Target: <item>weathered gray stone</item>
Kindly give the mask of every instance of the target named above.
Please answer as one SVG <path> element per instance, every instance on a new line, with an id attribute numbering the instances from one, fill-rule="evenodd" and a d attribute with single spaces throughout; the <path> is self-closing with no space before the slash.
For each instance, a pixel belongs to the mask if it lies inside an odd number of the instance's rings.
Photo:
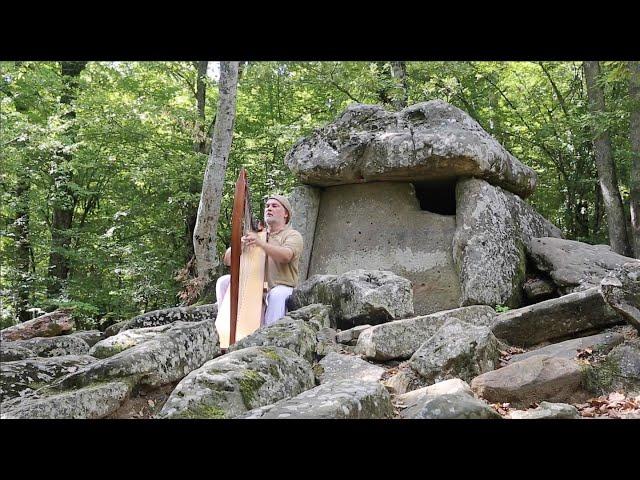
<path id="1" fill-rule="evenodd" d="M 614 377 L 611 387 L 612 390 L 623 389 L 633 395 L 640 395 L 640 343 L 636 341 L 634 342 L 626 342 L 615 347 L 607 356 L 607 360 L 615 366 Z"/>
<path id="2" fill-rule="evenodd" d="M 118 333 L 119 333 L 122 328 L 129 323 L 129 320 L 123 320 L 107 327 L 104 332 L 104 339 L 117 334 Z"/>
<path id="3" fill-rule="evenodd" d="M 473 392 L 467 382 L 456 378 L 451 379 L 436 383 L 432 385 L 414 390 L 407 393 L 397 395 L 395 399 L 397 405 L 401 405 L 403 409 L 400 416 L 404 418 L 410 417 L 418 412 L 427 397 L 432 397 L 446 394 L 457 393 L 464 393 L 473 396 Z"/>
<path id="4" fill-rule="evenodd" d="M 349 344 L 356 341 L 359 337 L 362 332 L 372 327 L 366 323 L 365 325 L 360 325 L 350 329 L 342 331 L 337 334 L 336 341 L 340 343 Z"/>
<path id="5" fill-rule="evenodd" d="M 27 359 L 0 363 L 0 401 L 5 401 L 12 398 L 24 396 L 50 383 L 57 378 L 76 371 L 81 367 L 96 361 L 93 357 L 86 355 L 69 355 L 50 358 L 36 357 Z"/>
<path id="6" fill-rule="evenodd" d="M 343 329 L 365 323 L 375 324 L 409 316 L 413 314 L 413 299 L 411 285 L 409 281 L 390 272 L 373 270 L 355 270 L 339 275 L 315 275 L 294 289 L 288 304 L 294 309 L 315 303 L 322 303 L 331 307 L 330 314 L 331 326 Z"/>
<path id="7" fill-rule="evenodd" d="M 453 258 L 459 275 L 461 287 L 461 305 L 483 304 L 516 307 L 522 305 L 522 289 L 525 278 L 526 256 L 524 242 L 532 235 L 560 235 L 560 231 L 537 213 L 517 196 L 491 185 L 482 179 L 471 178 L 458 181 L 456 188 L 456 230 L 453 241 Z"/>
<path id="8" fill-rule="evenodd" d="M 91 347 L 101 340 L 104 334 L 98 330 L 88 330 L 84 331 L 78 331 L 70 335 L 72 336 L 80 338 L 83 340 Z"/>
<path id="9" fill-rule="evenodd" d="M 20 360 L 25 359 L 31 357 L 35 357 L 36 355 L 32 350 L 24 346 L 16 345 L 17 342 L 0 342 L 0 362 L 6 362 Z"/>
<path id="10" fill-rule="evenodd" d="M 336 330 L 329 328 L 321 328 L 316 335 L 317 342 L 316 347 L 316 355 L 319 357 L 323 357 L 331 352 L 341 352 L 343 348 L 336 341 Z"/>
<path id="11" fill-rule="evenodd" d="M 541 402 L 537 408 L 523 411 L 519 410 L 511 411 L 507 416 L 507 418 L 514 419 L 525 419 L 529 420 L 534 419 L 579 419 L 581 417 L 577 409 L 571 405 L 563 403 L 557 403 Z"/>
<path id="12" fill-rule="evenodd" d="M 488 327 L 472 325 L 454 318 L 449 320 L 413 354 L 408 364 L 416 372 L 429 384 L 452 378 L 458 378 L 467 381 L 480 374 L 494 369 L 499 362 L 500 354 L 499 343 Z"/>
<path id="13" fill-rule="evenodd" d="M 96 362 L 81 369 L 77 372 L 64 377 L 53 385 L 58 389 L 67 389 L 105 380 L 128 378 L 137 385 L 158 386 L 173 382 L 182 378 L 219 354 L 219 340 L 213 321 L 208 320 L 199 322 L 175 322 L 166 332 L 110 357 Z"/>
<path id="14" fill-rule="evenodd" d="M 89 346 L 84 340 L 79 337 L 70 335 L 56 337 L 38 337 L 25 340 L 19 340 L 12 342 L 0 342 L 0 347 L 3 351 L 6 345 L 8 350 L 16 351 L 15 346 L 22 353 L 26 348 L 33 354 L 30 356 L 51 357 L 69 355 L 80 355 L 87 354 L 89 350 Z"/>
<path id="15" fill-rule="evenodd" d="M 514 363 L 536 355 L 546 355 L 560 358 L 573 359 L 578 355 L 578 350 L 590 349 L 594 352 L 605 354 L 609 352 L 615 346 L 623 342 L 624 336 L 618 333 L 612 332 L 606 332 L 599 334 L 570 340 L 550 345 L 523 353 L 514 355 L 508 360 L 508 363 Z"/>
<path id="16" fill-rule="evenodd" d="M 627 262 L 609 273 L 600 283 L 600 290 L 604 299 L 619 315 L 640 332 L 640 262 L 631 263 Z"/>
<path id="17" fill-rule="evenodd" d="M 471 381 L 471 388 L 478 395 L 492 403 L 510 403 L 517 407 L 525 406 L 543 401 L 572 403 L 574 401 L 586 400 L 589 395 L 582 387 L 583 377 L 582 369 L 575 361 L 543 355 L 537 355 L 478 376 Z"/>
<path id="18" fill-rule="evenodd" d="M 356 379 L 364 381 L 380 381 L 385 372 L 384 368 L 369 363 L 353 355 L 346 355 L 333 352 L 329 352 L 318 364 L 319 368 L 315 369 L 316 376 L 321 384 L 334 381 L 349 379 Z"/>
<path id="19" fill-rule="evenodd" d="M 228 353 L 208 362 L 184 378 L 176 387 L 158 415 L 161 418 L 229 418 L 234 417 L 248 410 L 271 404 L 285 398 L 293 397 L 303 391 L 312 388 L 315 384 L 310 364 L 291 350 L 279 347 L 251 347 Z"/>
<path id="20" fill-rule="evenodd" d="M 557 238 L 546 238 L 550 236 L 535 235 L 542 238 L 532 238 L 527 244 L 527 253 L 540 271 L 547 272 L 563 294 L 580 291 L 599 286 L 602 279 L 610 272 L 628 262 L 640 264 L 638 260 L 620 255 L 612 251 L 608 245 L 591 245 L 576 241 Z"/>
<path id="21" fill-rule="evenodd" d="M 501 419 L 502 417 L 488 405 L 482 401 L 464 392 L 459 392 L 455 393 L 450 393 L 434 396 L 427 396 L 423 402 L 420 409 L 414 414 L 410 416 L 403 416 L 403 418 L 420 419 Z"/>
<path id="22" fill-rule="evenodd" d="M 414 391 L 423 387 L 424 379 L 406 364 L 402 364 L 395 374 L 386 379 L 383 383 L 388 390 L 393 394 L 398 395 L 404 394 L 411 391 Z"/>
<path id="23" fill-rule="evenodd" d="M 338 275 L 356 269 L 391 271 L 411 282 L 413 287 L 414 312 L 421 315 L 458 307 L 460 296 L 459 282 L 451 253 L 451 246 L 455 228 L 455 197 L 453 193 L 455 186 L 450 185 L 452 214 L 440 214 L 427 210 L 432 206 L 426 205 L 423 210 L 418 196 L 420 191 L 434 202 L 442 202 L 439 188 L 414 186 L 410 183 L 388 182 L 377 182 L 365 184 L 336 186 L 323 189 L 308 277 L 318 274 Z"/>
<path id="24" fill-rule="evenodd" d="M 455 318 L 477 326 L 490 326 L 497 313 L 490 306 L 470 306 L 435 313 L 430 315 L 398 320 L 371 327 L 360 334 L 356 346 L 356 353 L 363 355 L 368 358 L 383 361 L 394 359 L 408 359 L 418 348 L 441 328 L 448 319 Z"/>
<path id="25" fill-rule="evenodd" d="M 437 180 L 465 176 L 476 176 L 502 186 L 522 196 L 532 193 L 536 183 L 536 173 L 508 152 L 465 112 L 441 100 L 433 100 L 410 106 L 399 112 L 386 112 L 381 106 L 357 104 L 351 105 L 332 123 L 296 143 L 285 158 L 285 162 L 294 174 L 305 183 L 320 186 L 388 180 L 401 181 Z"/>
<path id="26" fill-rule="evenodd" d="M 551 281 L 538 277 L 533 277 L 525 281 L 523 288 L 526 298 L 535 303 L 548 299 L 556 295 L 556 286 Z"/>
<path id="27" fill-rule="evenodd" d="M 296 320 L 303 320 L 315 325 L 317 330 L 330 327 L 331 323 L 329 315 L 331 310 L 329 306 L 321 304 L 311 304 L 298 309 L 287 312 L 287 317 Z"/>
<path id="28" fill-rule="evenodd" d="M 498 315 L 492 328 L 495 336 L 513 345 L 528 347 L 546 341 L 551 341 L 571 336 L 576 336 L 583 332 L 599 328 L 601 329 L 623 322 L 619 315 L 605 303 L 597 287 L 587 290 L 544 301 L 536 304 L 506 312 Z"/>
<path id="29" fill-rule="evenodd" d="M 5 404 L 3 404 L 1 419 L 97 419 L 102 418 L 114 412 L 126 399 L 131 391 L 131 387 L 127 382 L 119 381 L 101 383 L 76 390 L 52 395 L 41 398 L 27 398 L 7 409 Z"/>
<path id="30" fill-rule="evenodd" d="M 393 409 L 389 394 L 380 383 L 363 381 L 356 379 L 351 379 L 325 383 L 307 391 L 291 399 L 283 400 L 265 408 L 253 410 L 236 418 L 257 419 L 255 418 L 276 419 L 384 419 L 393 417 Z"/>
<path id="31" fill-rule="evenodd" d="M 316 336 L 317 330 L 314 325 L 303 320 L 294 320 L 287 317 L 283 317 L 275 323 L 266 327 L 262 327 L 229 347 L 230 352 L 250 347 L 259 346 L 275 346 L 290 349 L 304 358 L 310 363 L 314 361 L 317 341 Z"/>
<path id="32" fill-rule="evenodd" d="M 306 281 L 313 243 L 321 193 L 319 189 L 306 185 L 295 187 L 288 198 L 294 211 L 291 222 L 291 227 L 300 232 L 303 238 L 304 246 L 302 254 L 299 260 L 299 268 L 298 272 L 300 281 Z"/>
<path id="33" fill-rule="evenodd" d="M 62 308 L 40 316 L 34 319 L 11 326 L 0 330 L 0 341 L 4 342 L 9 341 L 25 340 L 37 337 L 52 337 L 71 332 L 75 326 L 75 322 L 71 315 L 72 309 Z"/>
<path id="34" fill-rule="evenodd" d="M 206 320 L 216 321 L 218 308 L 217 304 L 207 304 L 205 305 L 182 307 L 176 307 L 148 312 L 129 320 L 120 328 L 119 332 L 131 329 L 151 327 L 169 324 L 177 321 L 190 322 L 200 322 Z"/>
<path id="35" fill-rule="evenodd" d="M 140 328 L 122 331 L 122 332 L 107 338 L 97 343 L 89 350 L 89 354 L 97 358 L 107 358 L 143 342 L 154 338 L 170 329 L 173 324 L 168 324 L 155 327 Z"/>

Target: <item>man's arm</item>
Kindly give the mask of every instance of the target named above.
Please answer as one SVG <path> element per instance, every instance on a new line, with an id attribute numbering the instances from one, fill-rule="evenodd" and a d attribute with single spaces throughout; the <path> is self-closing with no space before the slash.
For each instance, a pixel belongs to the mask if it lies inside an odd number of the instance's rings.
<path id="1" fill-rule="evenodd" d="M 243 238 L 243 242 L 247 245 L 254 245 L 263 249 L 267 255 L 276 263 L 288 263 L 294 258 L 294 252 L 292 248 L 285 246 L 278 246 L 270 244 L 263 240 L 254 232 L 250 232 L 245 236 Z"/>

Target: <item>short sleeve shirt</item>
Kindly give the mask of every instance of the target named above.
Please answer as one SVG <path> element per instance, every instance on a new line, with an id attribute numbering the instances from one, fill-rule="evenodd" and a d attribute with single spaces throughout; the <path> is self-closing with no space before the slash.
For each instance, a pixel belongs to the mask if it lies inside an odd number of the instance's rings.
<path id="1" fill-rule="evenodd" d="M 283 285 L 293 287 L 297 287 L 299 276 L 299 260 L 303 250 L 303 236 L 288 224 L 283 230 L 275 234 L 269 234 L 268 239 L 268 243 L 277 246 L 290 248 L 294 254 L 292 260 L 288 263 L 278 263 L 272 260 L 271 257 L 267 256 L 267 270 L 266 274 L 269 290 L 276 285 Z"/>

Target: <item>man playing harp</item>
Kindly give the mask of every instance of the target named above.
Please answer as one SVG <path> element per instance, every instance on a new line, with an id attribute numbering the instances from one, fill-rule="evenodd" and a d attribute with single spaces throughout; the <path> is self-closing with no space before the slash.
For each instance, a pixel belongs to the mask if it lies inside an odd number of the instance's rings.
<path id="1" fill-rule="evenodd" d="M 262 325 L 271 325 L 286 314 L 286 301 L 298 283 L 299 259 L 303 249 L 303 239 L 301 234 L 291 227 L 292 208 L 287 198 L 281 195 L 274 194 L 268 197 L 265 207 L 264 216 L 267 227 L 267 237 L 266 241 L 260 238 L 256 232 L 249 232 L 241 238 L 243 246 L 263 249 L 267 258 L 266 265 L 265 278 L 268 284 L 268 292 Z M 228 289 L 230 282 L 230 275 L 224 275 L 218 279 L 216 286 L 216 295 L 219 306 Z M 228 248 L 224 256 L 224 265 L 231 266 L 231 248 Z"/>

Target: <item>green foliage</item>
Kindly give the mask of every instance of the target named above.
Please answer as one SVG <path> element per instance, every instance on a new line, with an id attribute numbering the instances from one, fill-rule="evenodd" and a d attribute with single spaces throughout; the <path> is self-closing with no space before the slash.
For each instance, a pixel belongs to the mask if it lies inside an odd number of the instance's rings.
<path id="1" fill-rule="evenodd" d="M 510 310 L 510 307 L 502 305 L 496 305 L 494 309 L 497 313 L 502 313 L 506 312 Z"/>
<path id="2" fill-rule="evenodd" d="M 60 101 L 65 87 L 58 62 L 0 62 L 0 286 L 2 326 L 14 323 L 20 297 L 28 299 L 28 306 L 47 310 L 64 305 L 74 305 L 83 326 L 100 327 L 154 309 L 177 305 L 182 285 L 174 278 L 192 254 L 186 222 L 197 210 L 207 155 L 194 148 L 196 141 L 210 138 L 217 105 L 216 79 L 207 77 L 204 133 L 198 131 L 195 92 L 196 68 L 194 62 L 89 62 L 80 75 L 75 100 L 71 106 Z M 623 62 L 602 62 L 601 82 L 606 96 L 607 112 L 596 116 L 589 114 L 581 62 L 407 62 L 408 103 L 442 99 L 464 110 L 519 159 L 538 173 L 538 188 L 528 201 L 544 216 L 560 227 L 568 238 L 594 243 L 607 243 L 606 215 L 599 193 L 592 144 L 595 131 L 610 131 L 624 205 L 629 210 L 629 177 L 632 158 L 628 135 L 630 104 L 627 93 L 628 75 Z M 271 192 L 289 193 L 297 182 L 283 161 L 294 142 L 332 120 L 352 102 L 379 103 L 390 109 L 398 88 L 388 62 L 248 62 L 239 81 L 234 137 L 222 194 L 217 249 L 221 256 L 229 243 L 233 187 L 241 166 L 248 170 L 254 212 L 260 216 L 264 197 Z M 53 208 L 62 205 L 74 210 L 71 228 L 63 232 L 71 244 L 56 249 L 70 262 L 70 273 L 58 295 L 47 294 Z M 20 226 L 28 213 L 28 239 L 21 238 Z"/>

